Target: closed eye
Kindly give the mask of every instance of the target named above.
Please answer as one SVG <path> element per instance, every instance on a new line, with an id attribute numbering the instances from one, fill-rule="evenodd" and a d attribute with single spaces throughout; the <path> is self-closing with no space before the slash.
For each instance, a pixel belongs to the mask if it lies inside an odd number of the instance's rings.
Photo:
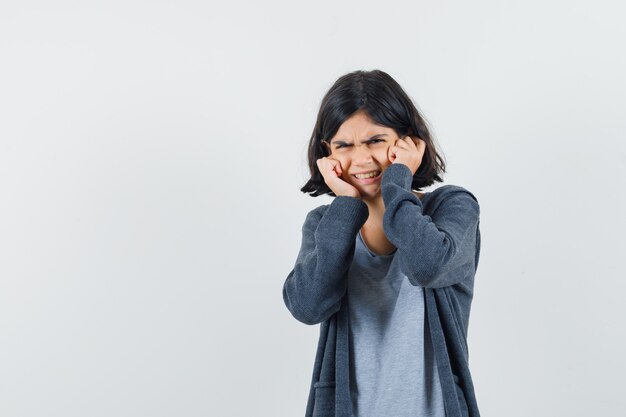
<path id="1" fill-rule="evenodd" d="M 372 143 L 383 142 L 386 140 L 380 139 L 373 139 L 366 142 L 367 143 Z M 337 149 L 343 148 L 349 146 L 354 146 L 351 144 L 340 144 L 336 146 L 336 150 Z"/>

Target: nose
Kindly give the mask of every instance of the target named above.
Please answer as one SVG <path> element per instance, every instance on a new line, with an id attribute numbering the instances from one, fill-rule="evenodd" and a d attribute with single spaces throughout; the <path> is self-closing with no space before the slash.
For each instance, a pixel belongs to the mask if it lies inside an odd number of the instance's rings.
<path id="1" fill-rule="evenodd" d="M 355 151 L 353 152 L 352 163 L 359 166 L 370 166 L 373 160 L 371 150 L 364 144 L 356 147 Z"/>

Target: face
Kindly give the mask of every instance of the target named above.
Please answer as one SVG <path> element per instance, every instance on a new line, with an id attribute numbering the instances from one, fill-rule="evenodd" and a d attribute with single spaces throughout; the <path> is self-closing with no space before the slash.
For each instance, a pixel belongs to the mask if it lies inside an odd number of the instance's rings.
<path id="1" fill-rule="evenodd" d="M 380 196 L 382 173 L 391 163 L 388 157 L 389 148 L 400 138 L 393 129 L 379 125 L 369 118 L 365 112 L 357 111 L 341 125 L 336 134 L 330 141 L 330 145 L 324 143 L 329 153 L 329 157 L 339 161 L 342 168 L 342 179 L 357 188 L 364 200 L 372 199 Z M 379 171 L 378 177 L 366 179 L 359 179 L 353 174 L 370 172 Z"/>

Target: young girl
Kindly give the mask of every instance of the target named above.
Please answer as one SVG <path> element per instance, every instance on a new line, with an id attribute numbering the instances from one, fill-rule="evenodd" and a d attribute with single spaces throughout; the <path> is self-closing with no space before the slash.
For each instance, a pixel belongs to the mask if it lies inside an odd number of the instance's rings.
<path id="1" fill-rule="evenodd" d="M 468 363 L 467 335 L 474 280 L 480 253 L 479 205 L 475 196 L 464 187 L 448 184 L 429 192 L 419 192 L 423 188 L 441 180 L 446 165 L 437 152 L 425 121 L 402 88 L 385 71 L 354 71 L 340 77 L 323 98 L 308 149 L 311 178 L 300 190 L 314 196 L 326 194 L 334 197 L 331 203 L 309 211 L 302 228 L 302 244 L 294 266 L 283 285 L 283 299 L 290 312 L 297 320 L 310 325 L 322 323 L 305 416 L 380 417 L 478 417 L 479 413 Z"/>

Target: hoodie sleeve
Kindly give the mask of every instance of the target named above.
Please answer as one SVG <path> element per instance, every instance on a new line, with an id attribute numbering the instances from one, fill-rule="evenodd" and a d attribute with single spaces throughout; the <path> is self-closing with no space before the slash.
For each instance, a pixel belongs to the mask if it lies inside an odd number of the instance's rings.
<path id="1" fill-rule="evenodd" d="M 385 212 L 383 218 L 383 228 L 388 239 L 397 247 L 401 265 L 411 284 L 416 286 L 434 288 L 449 286 L 465 280 L 475 272 L 480 242 L 479 233 L 480 206 L 474 195 L 462 187 L 454 185 L 446 185 L 435 191 L 439 193 L 432 216 L 424 215 L 422 201 L 411 192 L 412 174 L 408 166 L 400 163 L 390 165 L 384 172 L 381 183 Z"/>
<path id="2" fill-rule="evenodd" d="M 360 199 L 348 196 L 335 196 L 331 204 L 314 209 L 308 213 L 302 228 L 302 237 L 301 246 L 294 267 L 285 280 L 283 287 L 283 299 L 288 309 L 297 320 L 311 325 L 323 322 L 340 309 L 342 298 L 347 289 L 346 275 L 351 265 L 354 254 L 356 235 L 367 219 L 369 214 L 367 204 Z"/>

